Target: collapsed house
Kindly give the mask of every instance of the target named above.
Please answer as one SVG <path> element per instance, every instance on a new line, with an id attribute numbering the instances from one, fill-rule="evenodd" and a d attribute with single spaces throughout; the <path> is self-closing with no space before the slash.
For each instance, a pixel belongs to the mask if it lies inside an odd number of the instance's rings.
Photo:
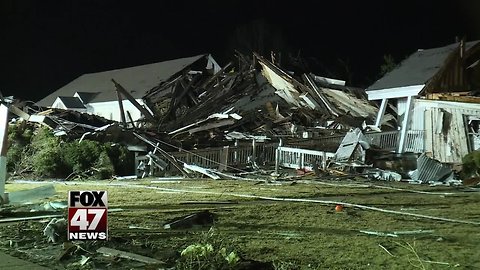
<path id="1" fill-rule="evenodd" d="M 480 149 L 480 64 L 480 41 L 461 42 L 442 47 L 417 51 L 404 60 L 393 70 L 366 89 L 369 100 L 375 101 L 380 100 L 381 104 L 376 121 L 376 126 L 381 127 L 384 132 L 378 133 L 380 147 L 401 153 L 410 152 L 421 154 L 426 153 L 431 157 L 443 163 L 457 164 L 462 162 L 462 158 L 472 151 Z M 397 130 L 391 131 L 385 131 L 382 121 L 385 110 L 390 107 L 397 111 Z"/>
<path id="2" fill-rule="evenodd" d="M 313 167 L 314 160 L 326 165 L 326 153 L 298 153 L 292 149 L 307 145 L 307 148 L 324 151 L 328 149 L 331 156 L 349 129 L 364 126 L 375 119 L 379 108 L 367 100 L 364 90 L 346 86 L 344 81 L 326 78 L 310 74 L 295 74 L 256 54 L 251 58 L 237 53 L 236 59 L 220 69 L 210 55 L 185 58 L 137 67 L 84 75 L 38 102 L 38 105 L 63 108 L 73 114 L 86 112 L 90 115 L 103 116 L 118 123 L 125 129 L 133 129 L 144 137 L 137 137 L 136 142 L 142 141 L 155 149 L 144 156 L 138 156 L 137 163 L 144 162 L 149 159 L 149 164 L 158 164 L 160 169 L 168 169 L 165 161 L 158 157 L 156 151 L 164 150 L 186 163 L 225 169 L 231 166 L 240 166 L 274 163 L 300 167 Z M 57 116 L 59 112 L 50 110 L 22 117 L 31 121 L 36 119 L 54 129 L 65 131 L 65 119 Z M 93 125 L 83 131 L 89 134 L 111 129 L 111 124 L 97 126 Z M 277 161 L 280 152 L 296 162 Z M 388 125 L 392 117 L 386 116 L 383 124 Z M 200 159 L 197 154 L 190 154 L 185 151 L 200 151 Z M 324 140 L 324 136 L 334 136 L 332 141 Z M 22 112 L 18 110 L 17 115 L 21 116 Z M 284 147 L 279 151 L 278 145 Z"/>
<path id="3" fill-rule="evenodd" d="M 250 58 L 238 53 L 235 60 L 220 68 L 209 55 L 157 63 L 170 71 L 160 69 L 162 76 L 155 77 L 156 71 L 151 70 L 147 84 L 138 77 L 122 78 L 123 70 L 92 74 L 93 82 L 101 81 L 96 88 L 86 86 L 96 84 L 89 81 L 89 75 L 78 78 L 86 88 L 73 87 L 81 84 L 75 81 L 63 88 L 83 103 L 87 113 L 101 115 L 116 121 L 126 130 L 134 130 L 135 142 L 144 144 L 140 147 L 132 147 L 147 154 L 137 157 L 137 164 L 153 166 L 157 170 L 177 169 L 186 176 L 191 169 L 213 175 L 202 168 L 212 168 L 221 171 L 248 166 L 271 165 L 293 168 L 325 168 L 329 164 L 339 164 L 343 166 L 372 166 L 367 156 L 369 152 L 398 153 L 413 152 L 416 158 L 422 153 L 443 163 L 460 163 L 463 156 L 479 147 L 478 134 L 480 107 L 477 103 L 479 42 L 462 42 L 439 48 L 418 51 L 402 62 L 398 67 L 365 90 L 346 86 L 344 81 L 322 77 L 311 73 L 297 74 L 255 53 Z M 39 102 L 52 101 L 52 106 L 73 104 L 70 99 L 55 98 L 58 91 Z M 91 100 L 85 103 L 80 94 L 90 92 L 93 96 L 102 97 L 111 96 L 109 101 Z M 110 112 L 94 111 L 108 103 Z M 382 101 L 379 109 L 375 103 L 378 100 Z M 147 152 L 145 146 L 154 150 Z M 173 69 L 167 68 L 176 62 Z"/>
<path id="4" fill-rule="evenodd" d="M 155 116 L 160 119 L 157 128 L 166 132 L 174 138 L 185 140 L 195 134 L 198 138 L 199 133 L 208 131 L 209 139 L 216 137 L 224 139 L 228 133 L 233 131 L 273 137 L 284 135 L 296 137 L 304 132 L 315 128 L 319 130 L 332 129 L 347 130 L 352 127 L 361 127 L 365 121 L 373 121 L 377 113 L 377 108 L 364 99 L 358 98 L 349 92 L 326 87 L 320 83 L 310 74 L 301 74 L 302 82 L 259 55 L 255 55 L 256 64 L 241 55 L 236 66 L 231 63 L 227 65 L 218 73 L 213 76 L 205 76 L 199 72 L 187 72 L 171 78 L 147 93 L 144 99 L 146 104 L 154 109 Z"/>
<path id="5" fill-rule="evenodd" d="M 145 104 L 152 108 L 156 120 L 153 124 L 160 144 L 180 160 L 206 167 L 214 167 L 219 169 L 260 164 L 279 164 L 294 168 L 312 168 L 314 163 L 325 164 L 327 156 L 331 157 L 343 137 L 349 129 L 365 126 L 365 122 L 373 122 L 377 114 L 378 108 L 366 100 L 363 90 L 345 86 L 345 82 L 321 77 L 310 74 L 294 74 L 284 70 L 279 66 L 257 54 L 251 59 L 239 54 L 236 63 L 229 63 L 213 76 L 206 76 L 201 72 L 191 70 L 172 77 L 147 93 L 144 98 Z M 325 145 L 324 136 L 336 136 L 330 145 Z M 301 147 L 303 143 L 310 143 L 307 148 L 316 149 L 301 151 L 295 148 Z M 393 118 L 384 117 L 385 122 Z M 325 154 L 326 146 L 330 152 Z"/>

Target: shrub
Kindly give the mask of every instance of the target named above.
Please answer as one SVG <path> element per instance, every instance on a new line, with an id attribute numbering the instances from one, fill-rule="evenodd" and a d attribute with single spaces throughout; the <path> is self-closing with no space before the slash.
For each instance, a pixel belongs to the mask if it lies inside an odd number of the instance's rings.
<path id="1" fill-rule="evenodd" d="M 33 132 L 33 128 L 30 124 L 29 126 L 26 121 L 22 121 L 8 126 L 8 134 L 7 145 L 8 149 L 7 154 L 7 172 L 14 173 L 23 169 L 22 166 L 24 162 L 23 158 L 24 152 L 28 152 L 29 145 L 31 141 Z"/>
<path id="2" fill-rule="evenodd" d="M 465 180 L 471 178 L 475 177 L 480 177 L 480 150 L 475 150 L 477 151 L 473 151 L 465 156 L 462 161 L 463 165 L 462 167 L 461 178 Z"/>
<path id="3" fill-rule="evenodd" d="M 111 160 L 120 159 L 123 157 L 120 153 L 109 154 L 110 144 L 104 144 L 94 141 L 88 140 L 84 140 L 81 142 L 74 141 L 66 143 L 63 149 L 63 160 L 70 172 L 77 174 L 82 174 L 86 177 L 93 177 L 97 179 L 103 179 L 110 178 L 116 172 L 114 165 L 116 164 Z M 125 167 L 125 164 L 117 163 L 118 168 Z"/>
<path id="4" fill-rule="evenodd" d="M 105 149 L 100 153 L 100 154 L 97 160 L 93 166 L 95 169 L 94 177 L 97 179 L 106 179 L 111 178 L 114 173 L 115 173 L 113 164 Z"/>
<path id="5" fill-rule="evenodd" d="M 64 144 L 62 152 L 63 159 L 68 168 L 72 170 L 75 173 L 80 173 L 85 171 L 91 168 L 94 163 L 98 160 L 103 149 L 101 144 L 95 141 L 87 140 L 83 140 L 82 142 L 72 141 Z"/>
<path id="6" fill-rule="evenodd" d="M 77 141 L 65 141 L 60 138 L 53 135 L 52 131 L 44 127 L 37 128 L 34 132 L 34 127 L 25 122 L 21 122 L 9 126 L 8 135 L 7 170 L 12 173 L 19 175 L 25 175 L 29 173 L 35 177 L 66 177 L 71 174 L 85 178 L 93 177 L 102 179 L 109 178 L 114 174 L 124 175 L 133 173 L 133 154 L 128 151 L 127 147 L 118 144 L 106 143 L 102 143 L 90 140 L 84 140 L 80 143 Z"/>
<path id="7" fill-rule="evenodd" d="M 62 161 L 61 153 L 60 140 L 56 137 L 54 137 L 51 131 L 46 128 L 42 127 L 37 130 L 32 139 L 30 147 L 32 156 L 30 158 L 32 166 L 34 170 L 33 175 L 40 177 L 56 177 L 62 175 L 65 169 L 65 167 Z"/>
<path id="8" fill-rule="evenodd" d="M 117 175 L 130 175 L 134 174 L 134 154 L 128 150 L 126 146 L 118 144 L 105 143 L 105 147 L 106 151 L 113 165 L 114 171 Z"/>

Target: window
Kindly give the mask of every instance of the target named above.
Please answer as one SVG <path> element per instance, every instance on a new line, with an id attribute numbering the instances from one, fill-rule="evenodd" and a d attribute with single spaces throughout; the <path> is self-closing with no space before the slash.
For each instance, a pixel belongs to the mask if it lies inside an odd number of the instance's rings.
<path id="1" fill-rule="evenodd" d="M 476 116 L 466 115 L 465 118 L 466 122 L 467 134 L 467 138 L 469 145 L 469 151 L 480 150 L 480 117 Z"/>

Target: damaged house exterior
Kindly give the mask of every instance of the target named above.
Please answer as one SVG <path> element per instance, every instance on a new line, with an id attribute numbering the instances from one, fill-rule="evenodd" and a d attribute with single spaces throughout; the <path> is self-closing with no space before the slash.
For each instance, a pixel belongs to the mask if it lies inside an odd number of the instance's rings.
<path id="1" fill-rule="evenodd" d="M 190 57 L 177 59 L 155 63 L 101 72 L 86 74 L 81 76 L 37 102 L 38 106 L 84 112 L 100 116 L 110 120 L 118 121 L 122 121 L 122 116 L 119 106 L 119 95 L 115 92 L 116 86 L 111 80 L 115 80 L 119 85 L 123 86 L 137 103 L 151 113 L 150 109 L 145 105 L 142 98 L 147 92 L 169 78 L 187 69 L 200 71 L 209 70 L 213 73 L 217 72 L 220 68 L 211 55 L 206 54 Z M 131 120 L 135 122 L 142 117 L 142 112 L 129 100 L 122 100 L 123 110 Z"/>
<path id="2" fill-rule="evenodd" d="M 391 148 L 399 153 L 407 152 L 422 153 L 427 153 L 433 158 L 443 163 L 457 164 L 462 162 L 462 158 L 471 151 L 480 149 L 480 132 L 479 128 L 480 114 L 480 41 L 465 42 L 463 41 L 442 47 L 417 51 L 402 62 L 393 70 L 367 88 L 368 99 L 374 101 L 382 101 L 375 125 L 381 128 L 381 121 L 388 107 L 397 111 L 398 131 L 383 132 L 381 142 L 383 148 Z"/>

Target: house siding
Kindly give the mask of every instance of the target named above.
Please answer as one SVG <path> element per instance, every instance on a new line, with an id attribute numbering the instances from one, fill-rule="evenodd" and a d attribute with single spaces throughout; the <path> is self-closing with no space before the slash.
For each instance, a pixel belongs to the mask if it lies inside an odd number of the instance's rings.
<path id="1" fill-rule="evenodd" d="M 433 158 L 445 163 L 461 163 L 464 156 L 469 153 L 465 119 L 464 115 L 480 115 L 480 104 L 425 100 L 416 99 L 414 106 L 409 130 L 425 130 L 425 152 L 431 153 Z"/>
<path id="2" fill-rule="evenodd" d="M 90 103 L 87 107 L 88 112 L 105 118 L 111 120 L 117 121 L 121 122 L 121 118 L 120 111 L 118 101 L 109 101 L 105 102 Z M 128 100 L 123 100 L 123 105 L 127 122 L 129 122 L 129 119 L 127 115 L 127 111 L 129 112 L 133 120 L 133 121 L 137 121 L 142 115 L 140 111 Z M 138 99 L 136 100 L 139 104 L 144 105 L 143 100 Z"/>

